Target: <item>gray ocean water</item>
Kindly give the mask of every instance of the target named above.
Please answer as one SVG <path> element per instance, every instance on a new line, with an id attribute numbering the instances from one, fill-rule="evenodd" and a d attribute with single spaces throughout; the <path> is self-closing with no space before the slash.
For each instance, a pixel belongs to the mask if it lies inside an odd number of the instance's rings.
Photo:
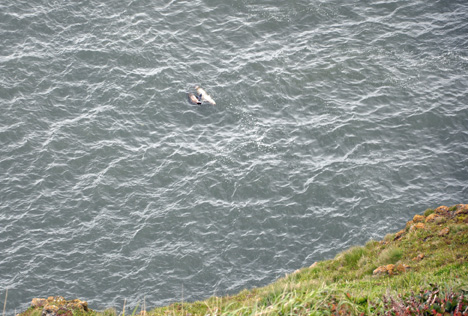
<path id="1" fill-rule="evenodd" d="M 191 301 L 267 284 L 296 269 L 333 256 L 341 250 L 400 229 L 416 213 L 430 207 L 468 202 L 468 2 L 464 0 L 406 1 L 270 0 L 46 1 L 0 1 L 0 301 L 8 288 L 7 314 L 26 308 L 33 297 L 56 295 L 87 300 L 92 308 L 130 306 L 146 298 L 147 307 L 183 300 Z M 187 92 L 194 92 L 194 85 L 201 85 L 218 104 L 195 106 L 187 102 Z"/>

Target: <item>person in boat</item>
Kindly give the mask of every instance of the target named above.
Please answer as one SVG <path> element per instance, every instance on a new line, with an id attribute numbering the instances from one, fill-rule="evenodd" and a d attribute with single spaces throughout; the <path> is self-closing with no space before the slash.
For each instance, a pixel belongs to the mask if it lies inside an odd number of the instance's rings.
<path id="1" fill-rule="evenodd" d="M 202 104 L 202 95 L 200 94 L 197 96 L 196 97 L 193 93 L 189 93 L 188 95 L 188 99 L 191 104 Z"/>

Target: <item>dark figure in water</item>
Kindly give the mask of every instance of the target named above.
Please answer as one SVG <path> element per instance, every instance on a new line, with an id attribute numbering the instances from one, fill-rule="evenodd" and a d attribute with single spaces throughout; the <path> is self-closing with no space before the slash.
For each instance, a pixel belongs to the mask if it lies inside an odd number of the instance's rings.
<path id="1" fill-rule="evenodd" d="M 205 90 L 198 86 L 195 86 L 196 92 L 196 94 L 190 93 L 188 93 L 188 99 L 191 104 L 202 104 L 204 101 L 213 105 L 216 105 L 216 103 L 211 97 L 209 94 L 207 94 Z"/>
<path id="2" fill-rule="evenodd" d="M 197 96 L 196 97 L 193 93 L 189 93 L 188 95 L 188 99 L 191 104 L 202 104 L 201 98 L 202 100 L 202 94 L 200 94 Z"/>

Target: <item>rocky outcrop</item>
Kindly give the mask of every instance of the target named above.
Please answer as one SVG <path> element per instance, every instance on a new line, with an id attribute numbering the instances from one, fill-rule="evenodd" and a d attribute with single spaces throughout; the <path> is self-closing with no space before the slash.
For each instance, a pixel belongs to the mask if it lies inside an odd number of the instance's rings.
<path id="1" fill-rule="evenodd" d="M 450 231 L 449 227 L 446 227 L 439 231 L 438 235 L 440 236 L 444 236 L 448 235 Z"/>
<path id="2" fill-rule="evenodd" d="M 72 300 L 66 300 L 60 296 L 51 297 L 46 299 L 42 298 L 33 298 L 31 304 L 34 309 L 42 309 L 41 316 L 50 316 L 65 315 L 70 316 L 74 314 L 73 312 L 77 310 L 86 312 L 90 311 L 88 305 L 86 301 L 82 301 L 78 299 Z"/>
<path id="3" fill-rule="evenodd" d="M 372 271 L 374 276 L 383 275 L 394 275 L 406 272 L 411 267 L 409 266 L 404 264 L 400 264 L 394 265 L 395 264 L 391 264 L 387 265 L 381 266 Z"/>
<path id="4" fill-rule="evenodd" d="M 420 253 L 420 254 L 412 259 L 412 261 L 420 261 L 426 256 L 422 253 Z"/>
<path id="5" fill-rule="evenodd" d="M 412 220 L 407 222 L 405 228 L 394 234 L 393 241 L 397 242 L 405 238 L 409 234 L 414 234 L 422 230 L 427 230 L 434 229 L 434 223 L 438 228 L 442 224 L 446 223 L 447 221 L 455 219 L 456 222 L 463 222 L 468 223 L 468 204 L 460 204 L 450 207 L 440 206 L 433 210 L 427 210 L 426 212 L 427 216 L 423 215 L 415 215 Z M 411 267 L 404 264 L 399 263 L 380 266 L 373 271 L 373 276 L 388 275 L 394 275 L 406 272 Z M 440 237 L 447 237 L 450 233 L 450 227 L 441 227 L 437 234 Z M 421 253 L 413 257 L 412 261 L 416 263 L 424 259 L 425 255 Z M 389 241 L 380 242 L 384 244 L 390 243 Z M 424 239 L 425 242 L 430 236 Z"/>
<path id="6" fill-rule="evenodd" d="M 445 223 L 448 220 L 455 218 L 459 222 L 463 222 L 468 223 L 468 204 L 458 204 L 451 207 L 444 206 L 440 206 L 433 210 L 427 210 L 433 212 L 426 216 L 422 215 L 415 215 L 412 220 L 406 223 L 406 228 L 402 230 L 395 234 L 394 241 L 402 239 L 406 234 L 408 232 L 414 232 L 418 230 L 425 229 L 427 223 L 434 223 L 438 225 Z M 439 236 L 446 236 L 449 232 L 448 227 L 447 229 L 443 229 L 439 232 Z"/>
<path id="7" fill-rule="evenodd" d="M 416 223 L 418 223 L 422 222 L 421 223 L 425 221 L 425 217 L 422 215 L 415 215 L 413 218 L 413 222 Z"/>
<path id="8" fill-rule="evenodd" d="M 435 211 L 436 214 L 444 216 L 448 215 L 450 211 L 450 208 L 446 206 L 440 206 L 436 208 Z"/>
<path id="9" fill-rule="evenodd" d="M 411 231 L 413 231 L 423 229 L 425 228 L 425 224 L 421 222 L 411 225 L 410 230 Z"/>
<path id="10" fill-rule="evenodd" d="M 468 215 L 468 204 L 458 204 L 455 213 L 456 216 L 463 215 Z"/>
<path id="11" fill-rule="evenodd" d="M 458 204 L 454 206 L 449 208 L 450 207 L 444 206 L 440 206 L 435 209 L 434 214 L 445 217 L 450 218 L 456 217 L 457 216 L 468 215 L 468 204 Z"/>
<path id="12" fill-rule="evenodd" d="M 440 217 L 440 215 L 434 213 L 429 215 L 428 215 L 425 220 L 426 223 L 430 223 L 435 221 L 436 219 Z"/>
<path id="13" fill-rule="evenodd" d="M 31 304 L 32 307 L 42 307 L 47 304 L 47 299 L 39 298 L 33 298 Z"/>
<path id="14" fill-rule="evenodd" d="M 402 230 L 400 231 L 395 234 L 394 241 L 401 239 L 406 232 L 406 230 Z"/>

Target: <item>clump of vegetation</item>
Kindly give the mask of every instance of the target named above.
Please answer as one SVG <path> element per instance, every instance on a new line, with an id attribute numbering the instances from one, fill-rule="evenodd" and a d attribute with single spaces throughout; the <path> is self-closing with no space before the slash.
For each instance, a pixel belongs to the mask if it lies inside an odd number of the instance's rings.
<path id="1" fill-rule="evenodd" d="M 378 264 L 382 265 L 387 264 L 394 264 L 398 262 L 403 256 L 404 253 L 402 249 L 395 245 L 392 245 L 383 250 L 379 255 L 377 260 Z"/>
<path id="2" fill-rule="evenodd" d="M 358 267 L 358 264 L 360 260 L 367 252 L 367 250 L 363 247 L 353 247 L 347 251 L 344 252 L 344 260 L 346 265 L 351 268 L 355 268 Z"/>
<path id="3" fill-rule="evenodd" d="M 413 293 L 405 296 L 399 295 L 396 297 L 383 297 L 383 314 L 386 310 L 388 315 L 399 315 L 403 316 L 418 315 L 452 315 L 459 316 L 468 315 L 468 299 L 464 293 L 456 293 L 451 290 L 443 294 L 435 285 L 432 290 L 425 290 L 416 295 Z"/>
<path id="4" fill-rule="evenodd" d="M 429 208 L 425 210 L 424 215 L 426 217 L 434 213 L 435 211 L 434 209 L 430 208 Z"/>

